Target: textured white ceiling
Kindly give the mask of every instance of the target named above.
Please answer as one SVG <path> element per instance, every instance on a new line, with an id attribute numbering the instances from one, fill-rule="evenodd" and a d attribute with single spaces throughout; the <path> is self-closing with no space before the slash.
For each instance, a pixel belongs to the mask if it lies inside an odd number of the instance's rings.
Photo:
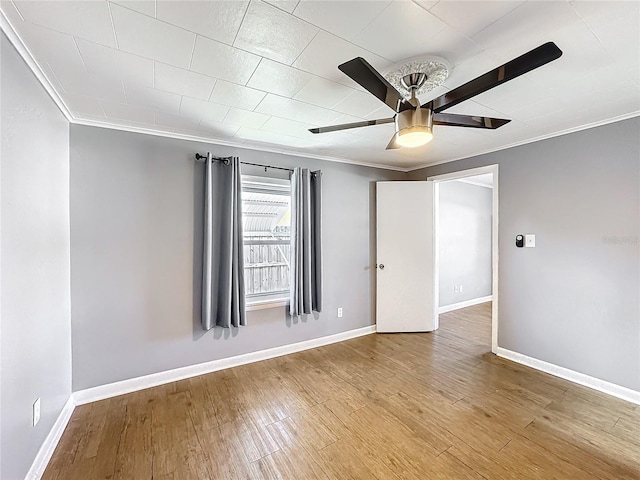
<path id="1" fill-rule="evenodd" d="M 405 169 L 469 156 L 640 113 L 640 2 L 590 1 L 369 1 L 261 0 L 241 1 L 41 1 L 1 0 L 1 10 L 77 123 L 99 124 L 215 140 L 249 146 Z M 307 128 L 391 116 L 393 112 L 339 71 L 337 65 L 360 55 L 379 70 L 408 57 L 429 54 L 446 58 L 454 68 L 444 85 L 420 100 L 426 101 L 548 41 L 554 41 L 565 53 L 560 59 L 454 107 L 447 112 L 510 118 L 514 121 L 495 131 L 435 126 L 433 142 L 417 149 L 384 150 L 395 129 L 392 124 L 312 136 Z"/>

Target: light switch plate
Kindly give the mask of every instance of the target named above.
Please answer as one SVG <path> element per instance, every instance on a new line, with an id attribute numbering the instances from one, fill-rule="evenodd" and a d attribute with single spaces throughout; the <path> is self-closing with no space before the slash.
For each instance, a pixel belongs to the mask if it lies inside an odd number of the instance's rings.
<path id="1" fill-rule="evenodd" d="M 534 248 L 535 246 L 535 234 L 526 234 L 525 237 L 525 247 L 530 248 Z"/>

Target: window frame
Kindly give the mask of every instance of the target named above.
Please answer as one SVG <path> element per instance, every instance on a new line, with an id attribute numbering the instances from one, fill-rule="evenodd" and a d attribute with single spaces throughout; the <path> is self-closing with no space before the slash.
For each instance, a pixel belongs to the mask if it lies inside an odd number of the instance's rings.
<path id="1" fill-rule="evenodd" d="M 276 178 L 264 176 L 241 174 L 241 185 L 242 193 L 250 192 L 274 195 L 281 195 L 289 198 L 289 203 L 291 200 L 291 184 L 289 179 Z M 252 294 L 245 294 L 245 306 L 247 311 L 266 309 L 287 306 L 289 303 L 290 293 L 289 289 L 275 292 Z M 247 240 L 246 232 L 243 229 L 243 246 L 250 245 L 290 245 L 290 240 L 278 240 L 256 241 Z M 247 270 L 246 264 L 244 270 L 245 274 Z M 243 212 L 243 221 L 244 219 L 244 210 Z"/>

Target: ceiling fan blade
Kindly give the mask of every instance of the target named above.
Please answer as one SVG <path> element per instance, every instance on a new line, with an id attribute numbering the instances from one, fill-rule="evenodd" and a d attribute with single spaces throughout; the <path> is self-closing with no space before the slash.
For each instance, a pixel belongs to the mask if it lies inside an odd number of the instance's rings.
<path id="1" fill-rule="evenodd" d="M 371 120 L 330 126 L 313 128 L 308 130 L 315 134 L 320 133 L 324 133 L 355 128 L 375 125 L 392 123 L 396 120 L 392 116 L 391 118 Z"/>
<path id="2" fill-rule="evenodd" d="M 512 120 L 477 116 L 472 116 L 444 113 L 436 113 L 433 117 L 433 125 L 439 125 L 468 127 L 490 129 L 496 129 L 510 122 Z"/>
<path id="3" fill-rule="evenodd" d="M 389 143 L 385 149 L 386 150 L 394 149 L 398 149 L 401 148 L 400 145 L 398 145 L 396 141 L 397 137 L 397 134 L 394 134 Z"/>
<path id="4" fill-rule="evenodd" d="M 508 62 L 503 65 L 440 96 L 424 105 L 423 108 L 432 102 L 434 113 L 438 113 L 484 92 L 490 89 L 524 74 L 548 63 L 558 58 L 562 55 L 562 51 L 552 42 L 548 42 Z"/>
<path id="5" fill-rule="evenodd" d="M 395 111 L 400 111 L 401 106 L 403 110 L 409 108 L 413 108 L 395 88 L 373 67 L 364 59 L 357 57 L 338 66 L 339 69 L 353 80 L 390 107 Z"/>

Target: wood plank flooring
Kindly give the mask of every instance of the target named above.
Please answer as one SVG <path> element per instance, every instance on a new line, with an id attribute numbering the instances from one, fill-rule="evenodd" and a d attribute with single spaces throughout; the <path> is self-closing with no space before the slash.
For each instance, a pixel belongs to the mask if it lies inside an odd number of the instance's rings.
<path id="1" fill-rule="evenodd" d="M 82 406 L 76 409 L 44 475 L 44 480 L 143 479 L 165 480 L 218 479 L 353 480 L 442 479 L 470 480 L 553 479 L 640 479 L 640 407 L 499 358 L 490 353 L 490 302 L 441 315 L 440 328 L 436 333 L 371 335 L 279 358 L 222 371 Z"/>

